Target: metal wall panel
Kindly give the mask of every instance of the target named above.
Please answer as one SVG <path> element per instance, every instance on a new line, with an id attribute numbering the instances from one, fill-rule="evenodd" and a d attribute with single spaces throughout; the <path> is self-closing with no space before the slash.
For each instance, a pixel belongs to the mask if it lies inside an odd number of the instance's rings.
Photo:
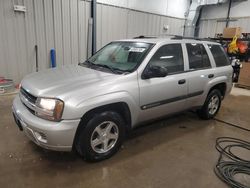
<path id="1" fill-rule="evenodd" d="M 27 57 L 25 62 L 22 62 L 23 66 L 27 66 L 27 71 L 24 75 L 28 73 L 33 72 L 36 70 L 36 56 L 35 51 L 36 39 L 35 28 L 34 15 L 34 11 L 33 0 L 24 0 L 24 5 L 26 6 L 27 10 L 27 11 L 25 14 L 25 25 L 26 47 L 25 45 L 26 53 Z"/>
<path id="2" fill-rule="evenodd" d="M 4 62 L 6 65 L 6 70 L 1 69 L 0 67 L 1 72 L 4 76 L 7 75 L 11 75 L 13 79 L 18 79 L 20 76 L 20 72 L 22 72 L 22 64 L 20 54 L 19 50 L 20 46 L 23 48 L 19 43 L 20 43 L 20 39 L 17 38 L 20 37 L 24 37 L 23 32 L 24 31 L 19 31 L 18 25 L 16 25 L 16 18 L 19 16 L 23 16 L 18 14 L 20 13 L 13 13 L 15 12 L 10 9 L 10 7 L 13 7 L 12 1 L 8 1 L 4 0 L 6 1 L 1 1 L 2 14 L 0 19 L 2 20 L 3 25 L 1 25 L 0 30 L 1 28 L 3 34 L 2 39 L 3 37 L 3 43 L 1 43 L 4 55 Z"/>
<path id="3" fill-rule="evenodd" d="M 46 46 L 45 50 L 46 56 L 46 65 L 48 65 L 44 68 L 50 67 L 50 50 L 55 47 L 54 35 L 53 18 L 53 1 L 45 1 L 47 0 L 43 1 L 44 5 L 44 10 L 43 8 L 44 14 L 45 36 L 46 42 L 45 46 Z"/>
<path id="4" fill-rule="evenodd" d="M 250 33 L 250 17 L 240 17 L 242 18 L 237 18 L 236 17 L 237 21 L 233 21 L 229 22 L 229 27 L 242 27 L 242 32 Z"/>
<path id="5" fill-rule="evenodd" d="M 163 16 L 152 14 L 134 11 L 129 11 L 128 16 L 128 37 L 133 37 L 141 35 L 162 36 L 169 34 L 183 35 L 183 31 L 184 19 L 173 18 L 171 17 Z M 164 24 L 169 26 L 169 30 L 165 31 L 163 28 Z"/>
<path id="6" fill-rule="evenodd" d="M 78 58 L 78 62 L 81 62 L 85 60 L 87 56 L 87 35 L 88 23 L 88 19 L 90 16 L 89 3 L 87 6 L 85 1 L 79 1 L 78 4 L 78 47 L 79 51 L 78 53 L 79 57 Z"/>
<path id="7" fill-rule="evenodd" d="M 97 5 L 97 49 L 99 49 L 106 44 L 113 40 L 121 39 L 123 38 L 127 38 L 127 24 L 128 20 L 127 15 L 127 9 L 120 8 L 98 4 Z"/>
<path id="8" fill-rule="evenodd" d="M 76 0 L 71 0 L 70 3 L 70 20 L 71 26 L 70 25 L 71 42 L 71 46 L 70 44 L 71 50 L 71 63 L 74 64 L 78 63 L 78 30 L 78 5 Z"/>
<path id="9" fill-rule="evenodd" d="M 215 37 L 215 34 L 220 33 L 222 33 L 224 28 L 225 28 L 226 24 L 225 22 L 217 21 L 222 19 L 218 18 L 218 20 L 216 19 L 202 19 L 200 23 L 200 26 L 199 37 Z M 242 17 L 240 18 L 233 18 L 237 20 L 238 21 L 233 21 L 229 22 L 229 27 L 242 27 L 242 31 L 250 33 L 250 17 Z"/>
<path id="10" fill-rule="evenodd" d="M 35 45 L 38 45 L 38 67 L 40 71 L 50 67 L 50 50 L 55 47 L 56 53 L 56 62 L 59 67 L 63 65 L 72 64 L 76 64 L 85 60 L 87 55 L 88 21 L 90 17 L 90 2 L 82 0 L 0 0 L 0 76 L 11 78 L 18 82 L 27 74 L 35 71 L 36 60 Z M 184 19 L 174 18 L 123 8 L 101 4 L 97 4 L 97 48 L 99 49 L 110 41 L 125 38 L 129 38 L 141 35 L 161 36 L 167 34 L 182 34 L 183 31 Z M 14 12 L 13 3 L 26 6 L 27 12 Z M 163 25 L 169 25 L 169 31 L 163 31 Z"/>
<path id="11" fill-rule="evenodd" d="M 34 0 L 34 4 L 35 20 L 36 41 L 36 43 L 38 47 L 38 60 L 39 58 L 38 64 L 39 70 L 43 70 L 50 66 L 47 59 L 48 55 L 48 54 L 46 46 L 46 40 L 45 23 L 44 16 L 45 18 L 44 11 L 44 1 L 42 0 Z"/>
<path id="12" fill-rule="evenodd" d="M 7 47 L 6 35 L 5 24 L 5 20 L 4 5 L 4 1 L 0 1 L 0 33 L 0 76 L 3 75 L 8 74 L 9 70 L 8 64 L 7 61 L 7 53 L 6 55 L 5 50 Z"/>
<path id="13" fill-rule="evenodd" d="M 79 19 L 78 24 L 78 35 L 79 45 L 78 43 L 79 49 L 79 61 L 77 62 L 82 62 L 86 60 L 88 52 L 88 46 L 87 42 L 88 34 L 88 26 L 89 28 L 88 21 L 91 16 L 91 6 L 90 2 L 79 0 L 78 1 L 78 15 Z"/>
<path id="14" fill-rule="evenodd" d="M 63 50 L 63 59 L 64 65 L 71 64 L 71 56 L 70 39 L 70 4 L 70 0 L 62 0 L 62 28 Z"/>

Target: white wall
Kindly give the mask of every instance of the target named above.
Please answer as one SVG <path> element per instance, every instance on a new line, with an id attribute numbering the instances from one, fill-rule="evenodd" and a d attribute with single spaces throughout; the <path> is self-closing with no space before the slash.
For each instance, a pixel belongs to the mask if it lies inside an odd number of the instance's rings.
<path id="1" fill-rule="evenodd" d="M 214 5 L 208 6 L 203 9 L 202 18 L 210 19 L 219 18 L 226 18 L 228 9 L 228 3 L 224 3 L 226 4 L 216 5 Z M 231 7 L 230 16 L 231 17 L 249 17 L 250 15 L 250 0 L 246 0 L 248 1 L 233 2 Z"/>
<path id="2" fill-rule="evenodd" d="M 190 2 L 190 0 L 98 0 L 98 2 L 127 8 L 154 13 L 168 16 L 180 18 L 184 18 L 184 14 L 187 10 L 189 6 Z"/>
<path id="3" fill-rule="evenodd" d="M 202 13 L 200 25 L 200 28 L 199 37 L 215 37 L 215 34 L 220 33 L 222 33 L 226 25 L 226 22 L 217 21 L 222 18 L 226 18 L 227 16 L 228 7 L 229 3 L 224 3 L 226 4 L 208 6 L 203 8 Z M 250 33 L 250 4 L 250 0 L 246 0 L 248 1 L 233 2 L 231 8 L 230 14 L 230 18 L 234 18 L 237 20 L 229 22 L 229 27 L 240 27 L 242 28 L 242 32 L 246 32 Z"/>
<path id="4" fill-rule="evenodd" d="M 90 1 L 76 0 L 21 0 L 15 3 L 26 6 L 27 12 L 14 12 L 13 7 L 13 1 L 7 0 L 0 0 L 0 76 L 12 79 L 17 83 L 27 74 L 35 71 L 36 60 L 35 45 L 38 45 L 38 63 L 39 71 L 50 67 L 50 52 L 51 48 L 55 48 L 56 52 L 56 63 L 59 67 L 64 65 L 73 64 L 86 60 L 87 46 L 88 20 L 90 16 Z M 167 17 L 167 16 L 152 14 L 124 8 L 116 7 L 104 4 L 97 4 L 97 47 L 98 49 L 113 40 L 125 38 L 130 38 L 141 35 L 146 35 L 161 36 L 167 34 L 173 34 L 182 35 L 183 31 L 184 19 Z M 163 25 L 169 25 L 169 31 L 163 29 Z"/>

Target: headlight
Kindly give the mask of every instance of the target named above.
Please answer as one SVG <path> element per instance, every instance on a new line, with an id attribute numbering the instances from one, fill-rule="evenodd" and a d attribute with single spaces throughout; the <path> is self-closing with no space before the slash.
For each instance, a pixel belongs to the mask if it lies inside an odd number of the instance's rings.
<path id="1" fill-rule="evenodd" d="M 58 99 L 46 98 L 37 98 L 36 103 L 36 115 L 44 119 L 46 119 L 54 121 L 60 121 L 61 119 L 62 114 L 64 106 L 64 102 Z"/>

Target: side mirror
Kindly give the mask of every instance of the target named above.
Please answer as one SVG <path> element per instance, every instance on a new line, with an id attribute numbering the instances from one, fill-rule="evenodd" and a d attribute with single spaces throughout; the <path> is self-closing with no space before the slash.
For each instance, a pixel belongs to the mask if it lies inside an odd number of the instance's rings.
<path id="1" fill-rule="evenodd" d="M 150 66 L 146 68 L 142 75 L 142 79 L 147 79 L 161 77 L 166 77 L 168 73 L 167 74 L 167 69 L 165 67 L 155 66 Z"/>

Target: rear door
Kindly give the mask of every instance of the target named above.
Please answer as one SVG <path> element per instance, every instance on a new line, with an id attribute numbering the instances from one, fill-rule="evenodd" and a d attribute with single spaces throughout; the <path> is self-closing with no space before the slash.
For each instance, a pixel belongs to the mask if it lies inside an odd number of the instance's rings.
<path id="1" fill-rule="evenodd" d="M 206 90 L 209 80 L 214 78 L 215 75 L 214 75 L 211 63 L 205 47 L 202 43 L 186 43 L 186 48 L 189 61 L 189 65 L 188 86 L 188 90 L 187 105 L 190 107 L 197 106 L 201 106 L 204 102 L 205 97 L 206 99 Z"/>

